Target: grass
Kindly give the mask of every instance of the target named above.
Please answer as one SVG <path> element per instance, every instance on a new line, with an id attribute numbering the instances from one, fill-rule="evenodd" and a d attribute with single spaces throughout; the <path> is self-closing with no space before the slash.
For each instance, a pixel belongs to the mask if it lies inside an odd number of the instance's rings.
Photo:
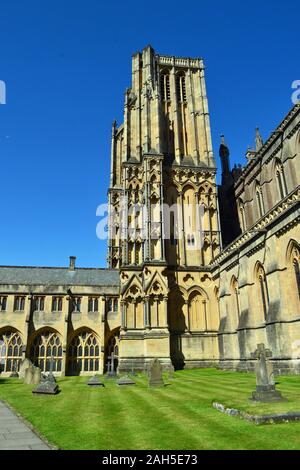
<path id="1" fill-rule="evenodd" d="M 8 403 L 26 419 L 32 423 L 36 429 L 52 443 L 62 449 L 99 449 L 111 450 L 166 449 L 170 450 L 207 449 L 300 449 L 300 422 L 273 425 L 257 426 L 241 419 L 223 414 L 212 408 L 212 402 L 217 401 L 231 407 L 239 408 L 252 414 L 264 414 L 272 412 L 300 411 L 300 377 L 279 377 L 278 388 L 289 401 L 284 403 L 266 404 L 251 403 L 248 399 L 255 387 L 255 376 L 251 374 L 203 369 L 179 371 L 175 372 L 175 377 L 166 387 L 157 389 L 148 389 L 146 376 L 141 375 L 135 378 L 136 385 L 122 388 L 109 381 L 105 382 L 105 388 L 91 388 L 86 385 L 87 377 L 67 377 L 57 379 L 62 393 L 55 396 L 39 396 L 31 393 L 33 387 L 25 385 L 17 379 L 0 378 L 0 398 Z"/>

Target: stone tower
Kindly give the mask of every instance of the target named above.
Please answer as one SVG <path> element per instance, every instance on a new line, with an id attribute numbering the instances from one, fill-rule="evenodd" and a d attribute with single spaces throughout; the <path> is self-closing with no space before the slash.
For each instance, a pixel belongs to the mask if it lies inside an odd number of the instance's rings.
<path id="1" fill-rule="evenodd" d="M 194 365 L 209 358 L 212 363 L 216 349 L 216 333 L 218 325 L 217 302 L 207 300 L 214 298 L 213 285 L 207 266 L 220 251 L 220 237 L 215 176 L 216 168 L 213 154 L 203 64 L 202 59 L 178 58 L 156 54 L 150 45 L 132 56 L 132 86 L 125 91 L 124 122 L 119 126 L 114 122 L 112 128 L 111 166 L 110 185 L 108 194 L 110 211 L 108 258 L 109 268 L 119 268 L 121 283 L 121 319 L 119 369 L 124 370 L 134 367 L 142 370 L 149 360 L 156 356 L 167 365 L 171 360 L 179 367 L 182 363 Z"/>

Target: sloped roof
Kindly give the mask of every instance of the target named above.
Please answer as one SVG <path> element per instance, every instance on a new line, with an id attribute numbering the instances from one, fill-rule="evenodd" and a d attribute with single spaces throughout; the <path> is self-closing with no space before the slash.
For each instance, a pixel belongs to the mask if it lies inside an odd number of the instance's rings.
<path id="1" fill-rule="evenodd" d="M 70 286 L 74 285 L 83 286 L 119 286 L 119 271 L 110 269 L 84 268 L 77 268 L 73 270 L 67 268 L 45 267 L 27 267 L 0 266 L 0 284 L 39 285 L 65 285 Z"/>

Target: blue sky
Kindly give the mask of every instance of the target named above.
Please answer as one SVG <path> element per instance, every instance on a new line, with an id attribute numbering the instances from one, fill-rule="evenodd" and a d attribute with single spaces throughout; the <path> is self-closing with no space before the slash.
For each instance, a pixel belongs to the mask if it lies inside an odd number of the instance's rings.
<path id="1" fill-rule="evenodd" d="M 244 155 L 248 145 L 253 145 L 256 124 L 260 127 L 265 140 L 291 107 L 291 82 L 300 80 L 299 59 L 299 2 L 287 0 L 283 2 L 267 0 L 205 2 L 192 0 L 182 3 L 171 1 L 121 1 L 107 2 L 92 0 L 0 0 L 0 80 L 5 81 L 7 89 L 7 105 L 0 105 L 0 147 L 1 169 L 0 199 L 1 209 L 0 242 L 0 264 L 62 266 L 68 264 L 68 255 L 77 255 L 77 266 L 106 266 L 106 242 L 96 238 L 96 206 L 106 201 L 109 171 L 111 122 L 115 118 L 122 122 L 123 95 L 131 80 L 131 55 L 150 43 L 158 53 L 204 58 L 215 156 L 218 157 L 219 137 L 223 132 L 231 151 L 231 163 L 245 163 Z"/>

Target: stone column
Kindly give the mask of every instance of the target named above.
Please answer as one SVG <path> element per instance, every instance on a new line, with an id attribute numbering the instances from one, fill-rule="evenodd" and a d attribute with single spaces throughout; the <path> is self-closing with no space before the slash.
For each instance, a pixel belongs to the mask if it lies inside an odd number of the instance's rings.
<path id="1" fill-rule="evenodd" d="M 126 330 L 127 322 L 126 302 L 123 299 L 121 302 L 121 330 L 125 331 Z"/>
<path id="2" fill-rule="evenodd" d="M 70 302 L 72 301 L 70 295 L 66 295 L 64 301 L 65 308 L 64 311 L 65 315 L 64 320 L 63 334 L 62 343 L 62 357 L 61 376 L 65 376 L 67 372 L 68 363 L 67 365 L 67 359 L 68 337 L 68 330 L 69 318 L 71 310 Z"/>
<path id="3" fill-rule="evenodd" d="M 160 323 L 159 320 L 159 297 L 157 296 L 155 296 L 154 299 L 156 306 L 156 316 L 157 326 L 158 328 Z"/>
<path id="4" fill-rule="evenodd" d="M 207 316 L 207 303 L 205 299 L 203 302 L 204 317 L 205 331 L 209 330 L 208 329 Z"/>
<path id="5" fill-rule="evenodd" d="M 164 308 L 164 320 L 165 324 L 163 326 L 166 328 L 168 328 L 168 296 L 164 296 L 163 298 Z"/>
<path id="6" fill-rule="evenodd" d="M 105 331 L 106 311 L 106 298 L 105 296 L 101 296 L 100 300 L 100 304 L 101 324 L 100 338 L 101 340 L 100 348 L 99 369 L 99 373 L 102 374 L 104 373 L 105 363 Z"/>
<path id="7" fill-rule="evenodd" d="M 190 332 L 191 328 L 190 311 L 189 305 L 189 301 L 187 300 L 185 300 L 186 309 L 187 317 L 187 325 L 186 332 Z"/>
<path id="8" fill-rule="evenodd" d="M 136 329 L 136 307 L 137 301 L 135 298 L 132 302 L 133 306 L 133 328 Z"/>
<path id="9" fill-rule="evenodd" d="M 178 105 L 176 93 L 176 86 L 175 69 L 173 65 L 170 75 L 170 83 L 172 96 L 172 100 L 174 117 L 174 133 L 175 155 L 175 159 L 177 164 L 180 164 L 180 135 L 179 126 Z M 173 62 L 175 61 L 173 58 Z"/>
<path id="10" fill-rule="evenodd" d="M 29 353 L 27 350 L 29 343 L 29 328 L 31 319 L 32 309 L 33 295 L 29 293 L 28 298 L 28 303 L 26 315 L 25 320 L 25 325 L 24 338 L 26 342 L 27 343 L 23 343 L 22 352 L 22 360 L 24 360 Z"/>
<path id="11" fill-rule="evenodd" d="M 181 245 L 180 262 L 183 261 L 182 265 L 186 266 L 187 261 L 186 258 L 186 252 L 185 237 L 185 233 L 184 214 L 183 199 L 183 195 L 181 191 L 179 194 L 180 198 L 181 214 L 181 226 L 182 224 L 181 231 Z"/>
<path id="12" fill-rule="evenodd" d="M 163 192 L 162 171 L 162 161 L 160 161 L 160 228 L 161 248 L 161 260 L 165 262 L 165 228 L 164 223 L 165 225 L 164 214 L 164 201 Z"/>
<path id="13" fill-rule="evenodd" d="M 150 314 L 149 309 L 150 305 L 149 304 L 150 301 L 149 296 L 145 296 L 144 299 L 144 326 L 146 329 L 150 329 Z"/>
<path id="14" fill-rule="evenodd" d="M 193 155 L 195 159 L 196 164 L 198 165 L 199 163 L 199 158 L 198 160 L 199 154 L 198 152 L 197 131 L 195 119 L 195 107 L 194 102 L 193 85 L 191 73 L 191 69 L 188 69 L 187 75 L 188 81 L 187 79 L 189 90 L 189 98 L 188 102 L 189 106 L 191 127 L 191 132 L 193 151 Z"/>

